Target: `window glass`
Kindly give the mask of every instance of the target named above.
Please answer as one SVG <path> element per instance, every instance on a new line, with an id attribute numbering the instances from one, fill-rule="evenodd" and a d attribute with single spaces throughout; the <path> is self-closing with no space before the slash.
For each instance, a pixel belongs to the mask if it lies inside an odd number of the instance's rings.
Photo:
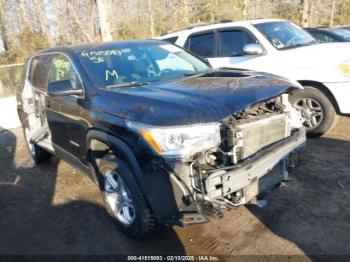
<path id="1" fill-rule="evenodd" d="M 349 31 L 344 29 L 336 28 L 337 29 L 333 29 L 330 31 L 343 41 L 348 42 L 350 42 L 350 33 Z"/>
<path id="2" fill-rule="evenodd" d="M 156 62 L 159 69 L 160 70 L 184 70 L 192 72 L 196 70 L 195 69 L 193 65 L 189 62 L 179 56 L 170 53 L 166 58 L 158 60 Z"/>
<path id="3" fill-rule="evenodd" d="M 275 48 L 280 50 L 287 49 L 295 48 L 310 45 L 318 43 L 311 35 L 301 28 L 291 22 L 285 21 L 277 21 L 275 22 L 269 22 L 259 23 L 254 26 L 269 40 L 269 41 Z"/>
<path id="4" fill-rule="evenodd" d="M 43 91 L 47 91 L 48 78 L 50 66 L 50 64 L 52 57 L 48 55 L 41 55 L 32 58 L 30 66 L 29 79 L 29 80 L 33 86 Z"/>
<path id="5" fill-rule="evenodd" d="M 59 54 L 57 56 L 56 54 L 52 60 L 52 63 L 50 73 L 50 80 L 49 78 L 50 83 L 52 82 L 64 80 L 69 80 L 74 90 L 77 90 L 82 89 L 82 86 L 77 73 L 69 60 L 65 55 Z"/>
<path id="6" fill-rule="evenodd" d="M 239 30 L 235 30 L 231 31 L 221 31 L 219 34 L 219 56 L 223 56 L 227 57 L 234 56 L 244 56 L 243 49 L 246 44 L 250 44 L 257 43 L 257 40 L 252 37 L 248 32 Z"/>
<path id="7" fill-rule="evenodd" d="M 200 56 L 205 57 L 213 57 L 214 55 L 215 38 L 214 33 L 209 33 L 205 34 L 197 35 L 189 37 L 189 50 Z"/>
<path id="8" fill-rule="evenodd" d="M 109 45 L 108 49 L 104 48 L 99 48 L 79 51 L 78 55 L 86 71 L 90 76 L 92 80 L 97 82 L 98 85 L 106 87 L 128 84 L 135 82 L 140 82 L 144 83 L 175 79 L 191 75 L 203 73 L 210 69 L 204 62 L 182 49 L 174 45 L 166 43 L 156 43 L 150 42 L 142 44 L 138 43 L 126 43 L 117 43 Z"/>
<path id="9" fill-rule="evenodd" d="M 337 42 L 337 40 L 327 35 L 319 33 L 314 33 L 312 34 L 314 38 L 318 40 L 319 42 L 324 43 L 333 42 Z"/>

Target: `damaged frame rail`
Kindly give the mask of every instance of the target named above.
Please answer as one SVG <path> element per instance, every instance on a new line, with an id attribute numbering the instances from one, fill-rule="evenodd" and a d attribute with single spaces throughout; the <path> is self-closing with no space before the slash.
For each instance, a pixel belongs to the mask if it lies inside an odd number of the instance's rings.
<path id="1" fill-rule="evenodd" d="M 291 159 L 293 154 L 298 153 L 298 150 L 305 145 L 306 139 L 306 133 L 304 129 L 292 132 L 292 135 L 261 150 L 251 157 L 243 161 L 239 164 L 225 167 L 212 171 L 208 176 L 203 178 L 200 174 L 201 188 L 194 186 L 194 175 L 193 165 L 191 165 L 191 185 L 194 190 L 194 196 L 195 200 L 201 203 L 207 209 L 209 204 L 211 204 L 214 212 L 208 212 L 216 215 L 223 206 L 233 208 L 243 204 L 252 203 L 257 204 L 257 197 L 261 194 L 274 187 L 282 181 L 288 180 L 288 171 L 296 166 Z M 274 182 L 263 188 L 259 188 L 259 181 L 275 171 L 279 174 L 272 181 Z M 215 218 L 220 216 L 214 215 Z"/>

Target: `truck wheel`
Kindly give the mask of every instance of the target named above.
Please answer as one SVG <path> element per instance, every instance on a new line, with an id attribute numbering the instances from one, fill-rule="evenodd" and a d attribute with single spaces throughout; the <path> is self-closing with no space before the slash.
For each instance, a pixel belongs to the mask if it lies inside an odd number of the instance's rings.
<path id="1" fill-rule="evenodd" d="M 155 219 L 145 199 L 138 186 L 131 170 L 127 164 L 113 155 L 108 153 L 104 158 L 97 162 L 100 177 L 99 182 L 102 195 L 104 200 L 105 206 L 108 212 L 116 222 L 119 229 L 128 236 L 135 238 L 140 238 L 153 231 L 155 224 Z"/>
<path id="2" fill-rule="evenodd" d="M 332 127 L 335 122 L 336 118 L 336 113 L 334 107 L 330 101 L 322 92 L 315 88 L 310 86 L 304 86 L 305 90 L 299 90 L 294 93 L 290 96 L 290 100 L 294 107 L 300 111 L 302 115 L 305 119 L 304 126 L 306 127 L 307 131 L 309 137 L 317 137 L 322 135 L 326 133 Z"/>
<path id="3" fill-rule="evenodd" d="M 28 150 L 31 156 L 35 163 L 35 164 L 39 164 L 47 162 L 51 161 L 50 160 L 52 155 L 48 152 L 44 150 L 36 144 L 31 141 L 31 133 L 28 127 L 24 127 L 24 135 L 27 147 Z"/>

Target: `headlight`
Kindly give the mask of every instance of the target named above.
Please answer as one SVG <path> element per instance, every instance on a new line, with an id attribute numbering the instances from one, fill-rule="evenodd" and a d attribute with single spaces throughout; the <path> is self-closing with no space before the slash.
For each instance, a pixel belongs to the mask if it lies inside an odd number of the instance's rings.
<path id="1" fill-rule="evenodd" d="M 211 148 L 219 145 L 221 141 L 219 124 L 211 124 L 191 126 L 171 127 L 155 127 L 132 122 L 127 122 L 128 127 L 138 132 L 158 154 L 165 156 L 185 159 L 197 152 Z"/>
<path id="2" fill-rule="evenodd" d="M 347 77 L 350 77 L 350 62 L 345 62 L 340 64 L 339 63 L 338 67 L 341 73 Z"/>

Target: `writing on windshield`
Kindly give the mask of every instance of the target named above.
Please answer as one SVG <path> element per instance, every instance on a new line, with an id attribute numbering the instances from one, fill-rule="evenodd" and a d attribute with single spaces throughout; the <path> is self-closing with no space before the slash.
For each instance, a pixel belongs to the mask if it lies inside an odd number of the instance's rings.
<path id="1" fill-rule="evenodd" d="M 170 44 L 148 43 L 149 44 L 130 45 L 130 47 L 120 47 L 111 45 L 109 49 L 95 50 L 84 50 L 79 53 L 79 57 L 83 65 L 93 81 L 104 87 L 114 85 L 121 86 L 136 82 L 152 82 L 176 78 L 182 76 L 196 74 L 208 70 L 208 66 L 204 62 L 178 47 Z"/>

